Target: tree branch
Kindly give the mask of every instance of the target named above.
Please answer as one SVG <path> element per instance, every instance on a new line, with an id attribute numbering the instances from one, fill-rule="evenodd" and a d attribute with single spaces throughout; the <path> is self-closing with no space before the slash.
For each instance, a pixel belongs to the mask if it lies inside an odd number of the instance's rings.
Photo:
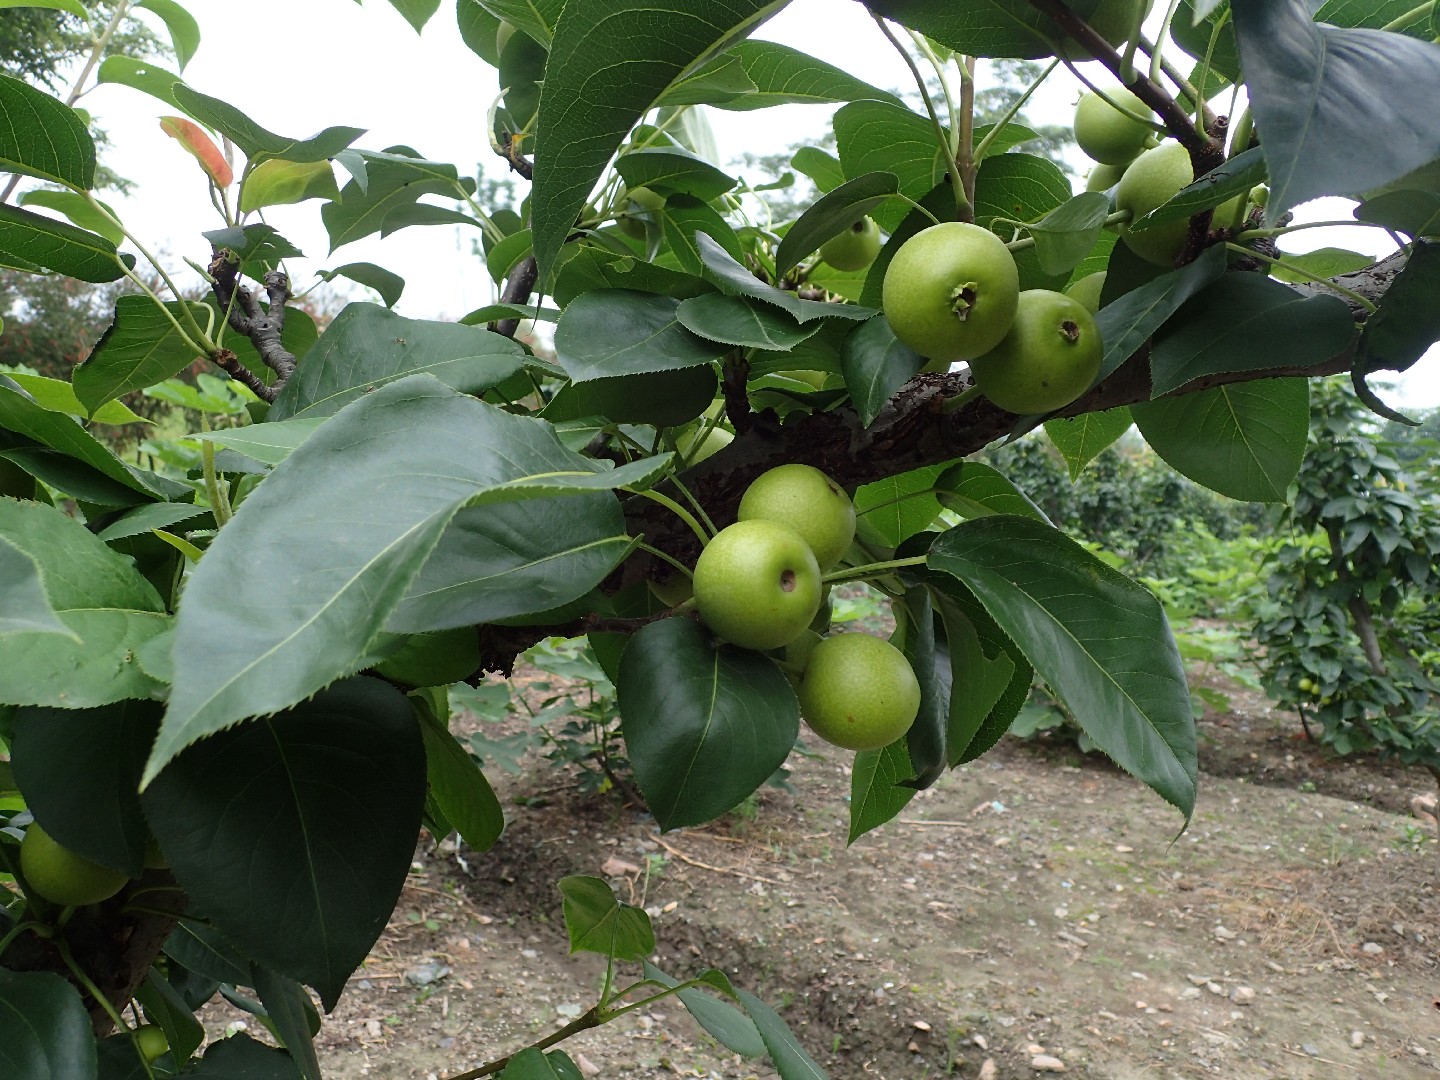
<path id="1" fill-rule="evenodd" d="M 261 307 L 257 297 L 247 288 L 239 284 L 240 261 L 228 249 L 212 249 L 212 261 L 207 268 L 212 278 L 212 291 L 231 328 L 249 338 L 265 363 L 276 373 L 275 383 L 267 388 L 271 395 L 259 395 L 271 401 L 296 369 L 296 357 L 284 347 L 281 339 L 285 321 L 286 305 L 291 296 L 287 275 L 276 270 L 266 274 L 263 283 L 269 302 L 268 311 Z M 231 367 L 212 357 L 217 363 L 235 375 Z M 264 381 L 246 370 L 250 380 Z M 242 371 L 246 371 L 236 358 L 233 363 Z M 253 389 L 252 382 L 242 378 Z"/>
<path id="2" fill-rule="evenodd" d="M 535 286 L 538 274 L 538 265 L 532 253 L 514 267 L 507 281 L 499 302 L 506 305 L 523 306 L 527 304 Z M 489 329 L 506 337 L 513 338 L 521 320 L 517 318 L 506 318 L 490 323 Z"/>

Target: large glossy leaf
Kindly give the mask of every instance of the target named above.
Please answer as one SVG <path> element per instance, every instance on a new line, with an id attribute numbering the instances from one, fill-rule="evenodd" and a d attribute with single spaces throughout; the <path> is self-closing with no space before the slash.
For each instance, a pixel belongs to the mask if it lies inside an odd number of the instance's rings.
<path id="1" fill-rule="evenodd" d="M 284 1051 L 257 1041 L 242 1033 L 238 1033 L 211 1044 L 200 1061 L 188 1066 L 184 1076 L 198 1080 L 301 1080 L 301 1074 L 293 1059 Z"/>
<path id="2" fill-rule="evenodd" d="M 935 130 L 929 119 L 894 101 L 859 100 L 844 106 L 837 111 L 833 120 L 839 158 L 847 178 L 853 180 L 877 173 L 887 173 L 896 177 L 899 193 L 909 199 L 919 200 L 942 180 L 946 172 L 945 153 L 937 144 Z M 885 231 L 892 233 L 910 210 L 898 200 L 874 208 L 872 215 Z"/>
<path id="3" fill-rule="evenodd" d="M 96 1075 L 96 1045 L 88 1015 L 78 992 L 63 977 L 47 972 L 19 972 L 0 967 L 0 1074 L 10 1080 L 85 1080 Z"/>
<path id="4" fill-rule="evenodd" d="M 845 339 L 841 352 L 842 371 L 855 409 L 863 425 L 871 424 L 895 392 L 924 367 L 925 359 L 897 339 L 884 315 L 877 315 L 856 327 Z"/>
<path id="5" fill-rule="evenodd" d="M 1305 379 L 1275 379 L 1222 386 L 1196 393 L 1131 406 L 1139 430 L 1151 447 L 1173 468 L 1200 484 L 1237 500 L 1282 502 L 1299 469 L 1307 441 L 1309 408 L 1308 385 Z"/>
<path id="6" fill-rule="evenodd" d="M 477 624 L 554 609 L 579 598 L 598 585 L 632 547 L 617 499 L 607 494 L 596 493 L 463 509 L 455 516 L 386 625 L 392 632 L 421 632 Z"/>
<path id="7" fill-rule="evenodd" d="M 1440 157 L 1440 126 L 1435 123 L 1433 103 L 1440 98 L 1440 48 L 1427 41 L 1371 29 L 1346 29 L 1314 23 L 1307 0 L 1272 0 L 1262 4 L 1234 4 L 1232 10 L 1251 108 L 1260 131 L 1271 183 L 1266 219 L 1273 224 L 1291 207 L 1323 195 L 1352 195 L 1380 186 Z"/>
<path id="8" fill-rule="evenodd" d="M 760 1034 L 781 1080 L 828 1080 L 828 1075 L 801 1046 L 794 1034 L 776 1012 L 754 995 L 744 990 L 737 990 L 737 994 Z"/>
<path id="9" fill-rule="evenodd" d="M 289 161 L 307 163 L 331 158 L 346 148 L 364 133 L 364 129 L 348 127 L 330 127 L 304 140 L 277 135 L 258 125 L 239 109 L 221 100 L 201 93 L 181 83 L 172 88 L 172 93 L 185 111 L 195 119 L 221 133 L 238 147 L 253 165 L 270 158 L 282 158 Z"/>
<path id="10" fill-rule="evenodd" d="M 1133 422 L 1133 417 L 1128 407 L 1123 406 L 1096 413 L 1088 413 L 1072 418 L 1057 418 L 1046 421 L 1044 426 L 1047 435 L 1065 460 L 1072 484 L 1088 464 L 1129 430 Z"/>
<path id="11" fill-rule="evenodd" d="M 683 617 L 649 624 L 633 636 L 621 660 L 617 690 L 627 750 L 641 790 L 658 823 L 665 830 L 706 822 L 728 811 L 764 783 L 785 760 L 799 730 L 798 703 L 789 682 L 770 659 L 754 651 L 718 644 L 697 623 Z"/>
<path id="12" fill-rule="evenodd" d="M 285 712 L 221 731 L 173 760 L 151 783 L 142 796 L 146 813 L 176 876 L 194 902 L 231 941 L 264 965 L 316 988 L 328 1011 L 383 929 L 408 872 L 424 799 L 426 766 L 419 726 L 404 696 L 380 680 L 352 678 Z"/>
<path id="13" fill-rule="evenodd" d="M 373 642 L 457 511 L 465 505 L 591 492 L 647 479 L 669 462 L 665 455 L 617 469 L 567 451 L 549 426 L 461 395 L 428 376 L 411 376 L 366 394 L 338 413 L 285 460 L 241 506 L 189 580 L 177 624 L 175 676 L 170 706 L 147 773 L 148 781 L 179 749 L 238 720 L 284 708 L 362 666 Z M 262 579 L 278 566 L 286 567 L 287 589 L 235 595 L 236 576 Z"/>
<path id="14" fill-rule="evenodd" d="M 863 99 L 894 100 L 894 93 L 871 85 L 842 70 L 788 46 L 768 41 L 746 40 L 732 47 L 728 54 L 739 59 L 745 74 L 755 86 L 754 91 L 719 104 L 721 108 L 733 111 L 753 110 L 784 104 L 817 104 L 847 102 Z"/>
<path id="15" fill-rule="evenodd" d="M 1182 190 L 1165 203 L 1129 224 L 1130 231 L 1142 232 L 1157 225 L 1188 218 L 1215 207 L 1265 181 L 1267 174 L 1263 147 L 1254 147 L 1230 159 Z M 1224 223 L 1217 220 L 1216 225 Z"/>
<path id="16" fill-rule="evenodd" d="M 149 95 L 164 103 L 175 112 L 185 112 L 174 92 L 174 87 L 182 82 L 180 76 L 160 66 L 128 56 L 115 55 L 107 58 L 101 63 L 97 73 L 97 82 L 125 85 Z"/>
<path id="17" fill-rule="evenodd" d="M 428 374 L 463 393 L 478 394 L 520 371 L 524 352 L 513 340 L 485 329 L 446 322 L 407 319 L 375 304 L 351 303 L 334 320 L 281 391 L 266 418 L 274 420 L 331 416 L 349 403 L 397 379 L 416 374 Z"/>
<path id="18" fill-rule="evenodd" d="M 1073 199 L 1069 179 L 1056 163 L 1045 158 L 1023 153 L 1007 153 L 988 157 L 980 164 L 975 190 L 975 222 L 989 227 L 1003 238 L 1008 238 L 1014 228 L 1008 221 L 1041 221 Z M 1079 216 L 1062 213 L 1060 218 L 1061 230 L 1046 237 L 1047 259 L 1054 258 L 1064 265 L 1079 256 L 1070 226 L 1083 223 L 1098 209 L 1093 202 L 1083 200 L 1074 204 L 1080 212 Z M 1068 279 L 1069 270 L 1047 270 L 1037 249 L 1023 249 L 1014 253 L 1022 289 L 1042 288 L 1057 289 Z M 1082 232 L 1099 232 L 1089 225 Z"/>
<path id="19" fill-rule="evenodd" d="M 119 254 L 111 241 L 102 236 L 46 216 L 16 207 L 0 205 L 0 257 L 20 265 L 27 263 L 67 276 L 94 283 L 110 282 L 122 277 L 134 263 L 134 256 Z"/>
<path id="20" fill-rule="evenodd" d="M 1261 371 L 1278 364 L 1298 368 L 1332 359 L 1346 350 L 1355 336 L 1354 320 L 1346 303 L 1337 296 L 1324 293 L 1308 296 L 1256 274 L 1230 273 L 1213 283 L 1182 307 L 1154 340 L 1151 350 L 1152 394 L 1159 397 L 1205 375 L 1242 371 Z"/>
<path id="21" fill-rule="evenodd" d="M 0 635 L 0 702 L 85 709 L 132 697 L 148 698 L 161 688 L 140 669 L 133 653 L 147 640 L 169 625 L 160 597 L 127 559 L 111 550 L 77 521 L 47 504 L 0 499 L 0 539 L 38 565 L 48 603 L 70 635 L 46 631 Z"/>
<path id="22" fill-rule="evenodd" d="M 567 0 L 556 23 L 540 101 L 536 132 L 535 185 L 532 197 L 536 256 L 542 281 L 547 281 L 576 217 L 624 137 L 655 100 L 694 63 L 720 51 L 784 6 L 786 0 L 663 0 L 658 4 L 633 0 Z M 637 33 L 634 26 L 658 19 L 664 20 L 665 33 Z"/>
<path id="23" fill-rule="evenodd" d="M 572 953 L 580 951 L 594 952 L 619 960 L 639 962 L 654 954 L 656 942 L 649 917 L 643 909 L 619 901 L 608 884 L 600 878 L 585 876 L 568 876 L 556 883 L 563 897 L 563 914 Z"/>
<path id="24" fill-rule="evenodd" d="M 704 201 L 710 201 L 734 188 L 738 181 L 705 160 L 678 147 L 658 147 L 627 152 L 616 160 L 616 169 L 628 188 L 647 187 L 659 192 L 678 192 L 688 194 Z"/>
<path id="25" fill-rule="evenodd" d="M 931 482 L 939 505 L 967 519 L 1002 514 L 1017 514 L 1050 524 L 1047 517 L 1024 493 L 994 468 L 982 462 L 966 460 L 941 469 Z"/>
<path id="26" fill-rule="evenodd" d="M 675 370 L 708 364 L 732 351 L 729 345 L 693 335 L 680 321 L 678 299 L 649 293 L 618 289 L 589 291 L 572 301 L 561 316 L 555 335 L 556 360 L 574 382 L 646 372 Z"/>
<path id="27" fill-rule="evenodd" d="M 857 536 L 862 540 L 893 548 L 909 537 L 928 528 L 941 513 L 942 507 L 934 493 L 937 478 L 947 470 L 947 463 L 924 467 L 861 486 L 855 493 L 853 501 L 857 512 Z"/>
<path id="28" fill-rule="evenodd" d="M 39 823 L 56 841 L 92 861 L 138 878 L 142 871 L 148 831 L 139 803 L 138 785 L 144 762 L 158 727 L 161 708 L 157 703 L 130 701 L 95 709 L 22 708 L 15 714 L 12 753 L 16 779 Z"/>
<path id="29" fill-rule="evenodd" d="M 75 369 L 73 380 L 76 396 L 91 411 L 131 391 L 151 386 L 173 376 L 198 359 L 195 349 L 183 338 L 174 325 L 181 311 L 179 302 L 167 303 L 162 311 L 149 297 L 135 295 L 117 297 L 114 319 L 86 359 Z M 210 324 L 211 312 L 204 304 L 188 303 L 189 312 L 203 328 Z"/>
<path id="30" fill-rule="evenodd" d="M 428 793 L 449 822 L 471 848 L 477 851 L 486 851 L 502 833 L 505 823 L 502 807 L 488 781 L 473 757 L 467 752 L 430 708 L 417 706 L 426 753 Z"/>
<path id="31" fill-rule="evenodd" d="M 1147 590 L 1110 568 L 1056 530 L 1024 517 L 994 516 L 962 524 L 939 537 L 930 550 L 927 566 L 957 578 L 973 592 L 994 620 L 1027 657 L 1089 735 L 1114 760 L 1190 817 L 1196 794 L 1195 729 L 1182 664 L 1161 605 Z"/>
<path id="32" fill-rule="evenodd" d="M 74 633 L 65 626 L 47 597 L 41 577 L 40 564 L 34 557 L 7 539 L 0 539 L 0 637 L 12 634 L 54 634 L 74 638 Z"/>
<path id="33" fill-rule="evenodd" d="M 1224 246 L 1216 245 L 1203 252 L 1194 262 L 1127 292 L 1117 300 L 1102 307 L 1095 319 L 1104 348 L 1098 381 L 1105 379 L 1132 355 L 1189 299 L 1225 273 L 1226 259 Z"/>
<path id="34" fill-rule="evenodd" d="M 80 190 L 89 190 L 94 184 L 96 155 L 94 143 L 79 115 L 58 100 L 16 78 L 0 73 L 0 171 L 24 173 Z"/>

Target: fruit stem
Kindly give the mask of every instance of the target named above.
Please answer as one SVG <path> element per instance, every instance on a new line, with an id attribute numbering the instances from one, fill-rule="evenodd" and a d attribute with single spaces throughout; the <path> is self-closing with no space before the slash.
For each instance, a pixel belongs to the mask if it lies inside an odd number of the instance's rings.
<path id="1" fill-rule="evenodd" d="M 822 584 L 832 584 L 863 579 L 881 574 L 889 570 L 924 565 L 927 561 L 927 556 L 921 555 L 908 558 L 878 562 L 856 567 L 847 567 L 822 576 Z"/>
<path id="2" fill-rule="evenodd" d="M 675 500 L 663 494 L 652 489 L 638 490 L 626 489 L 632 494 L 649 499 L 669 509 L 688 525 L 700 541 L 703 547 L 708 544 L 712 534 L 708 533 L 695 516 Z"/>
<path id="3" fill-rule="evenodd" d="M 43 922 L 31 920 L 18 923 L 0 939 L 0 957 L 2 957 L 14 940 L 27 931 L 32 931 L 42 938 L 53 936 L 52 928 Z"/>
<path id="4" fill-rule="evenodd" d="M 62 937 L 56 937 L 53 943 L 62 960 L 76 980 L 106 1013 L 117 1031 L 129 1031 L 128 1027 L 115 1007 L 83 970 L 76 961 L 68 943 Z M 147 1076 L 155 1078 L 148 1062 L 144 1062 Z"/>
<path id="5" fill-rule="evenodd" d="M 712 535 L 719 531 L 701 503 L 688 488 L 672 475 L 669 480 L 681 493 L 699 518 Z M 708 430 L 713 431 L 718 424 L 718 417 Z"/>
<path id="6" fill-rule="evenodd" d="M 688 578 L 693 578 L 693 572 L 680 561 L 667 553 L 651 545 L 641 542 L 636 545 L 638 549 L 646 552 L 670 564 L 673 568 L 682 573 Z"/>
<path id="7" fill-rule="evenodd" d="M 1170 28 L 1181 0 L 1170 0 L 1161 28 L 1156 37 L 1157 42 L 1162 41 L 1169 35 Z M 1161 75 L 1161 62 L 1162 50 L 1158 48 L 1151 55 L 1150 80 L 1159 84 Z M 1199 84 L 1204 87 L 1208 73 L 1208 49 L 1207 60 L 1204 73 Z M 1212 33 L 1212 46 L 1214 37 Z"/>
<path id="8" fill-rule="evenodd" d="M 1249 258 L 1254 258 L 1272 265 L 1280 267 L 1330 289 L 1346 297 L 1366 310 L 1369 314 L 1374 314 L 1378 307 L 1375 303 L 1358 293 L 1336 284 L 1329 279 L 1306 270 L 1302 267 L 1283 259 L 1268 256 L 1236 243 L 1231 242 L 1226 244 L 1228 250 Z"/>
<path id="9" fill-rule="evenodd" d="M 981 392 L 978 386 L 972 386 L 964 391 L 950 398 L 946 399 L 942 407 L 942 415 L 949 415 L 957 411 L 970 401 L 979 396 Z"/>

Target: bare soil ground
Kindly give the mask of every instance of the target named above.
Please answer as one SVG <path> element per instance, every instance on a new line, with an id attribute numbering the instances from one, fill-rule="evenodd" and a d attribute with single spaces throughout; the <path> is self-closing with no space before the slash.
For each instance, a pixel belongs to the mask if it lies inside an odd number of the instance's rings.
<path id="1" fill-rule="evenodd" d="M 792 794 L 767 788 L 755 813 L 661 836 L 652 819 L 605 796 L 583 797 L 546 763 L 505 785 L 509 823 L 504 837 L 486 854 L 422 843 L 395 919 L 320 1036 L 325 1073 L 340 1080 L 446 1077 L 534 1041 L 592 1004 L 604 971 L 598 956 L 568 956 L 555 881 L 566 874 L 599 874 L 654 916 L 660 966 L 677 976 L 715 965 L 780 1009 L 806 1047 L 836 1078 L 1035 1077 L 1037 1054 L 1058 1058 L 1068 1076 L 1088 1078 L 1420 1078 L 1440 1075 L 1440 849 L 1407 811 L 1411 796 L 1434 789 L 1425 773 L 1332 759 L 1294 736 L 1295 719 L 1271 714 L 1262 699 L 1236 692 L 1231 713 L 1202 723 L 1202 793 L 1193 824 L 1181 835 L 1179 816 L 1129 776 L 1068 746 L 1009 742 L 918 796 L 896 822 L 846 848 L 849 754 L 793 757 Z M 656 1007 L 565 1043 L 590 1076 L 770 1078 L 769 1065 L 729 1055 L 676 1007 Z"/>

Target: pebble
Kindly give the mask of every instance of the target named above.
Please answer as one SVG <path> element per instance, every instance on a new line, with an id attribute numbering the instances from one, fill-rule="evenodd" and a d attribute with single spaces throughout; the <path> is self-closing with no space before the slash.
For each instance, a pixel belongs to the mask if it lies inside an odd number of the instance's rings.
<path id="1" fill-rule="evenodd" d="M 1045 1047 L 1041 1045 L 1032 1043 L 1026 1047 L 1025 1052 L 1033 1057 L 1036 1056 L 1045 1054 Z"/>
<path id="2" fill-rule="evenodd" d="M 1253 1003 L 1257 994 L 1253 988 L 1246 986 L 1236 986 L 1230 993 L 1229 998 L 1232 1002 L 1238 1005 L 1249 1005 Z"/>
<path id="3" fill-rule="evenodd" d="M 1358 1049 L 1363 1048 L 1365 1041 L 1365 1037 L 1363 1032 L 1359 1030 L 1355 1030 L 1350 1033 L 1350 1044 L 1352 1048 Z"/>
<path id="4" fill-rule="evenodd" d="M 1211 982 L 1206 984 L 1205 989 L 1213 995 L 1223 996 L 1225 992 L 1223 988 L 1219 983 Z"/>
<path id="5" fill-rule="evenodd" d="M 593 1077 L 599 1075 L 601 1071 L 600 1068 L 582 1054 L 577 1052 L 574 1056 L 575 1063 L 585 1077 Z"/>
<path id="6" fill-rule="evenodd" d="M 405 974 L 405 980 L 414 985 L 423 987 L 430 985 L 446 977 L 451 971 L 450 967 L 438 961 L 431 961 L 408 970 Z"/>
<path id="7" fill-rule="evenodd" d="M 1384 947 L 1374 941 L 1370 941 L 1362 944 L 1361 948 L 1362 952 L 1371 955 L 1381 955 L 1384 951 Z"/>
<path id="8" fill-rule="evenodd" d="M 982 1050 L 988 1050 L 988 1040 L 982 1035 L 978 1034 L 972 1037 L 973 1044 Z"/>
<path id="9" fill-rule="evenodd" d="M 1199 997 L 1201 992 L 1198 987 L 1189 987 L 1182 991 L 1179 996 L 1183 1000 L 1193 1000 Z"/>
<path id="10" fill-rule="evenodd" d="M 1211 977 L 1207 976 L 1192 975 L 1187 975 L 1187 979 L 1195 986 L 1204 986 L 1212 981 Z"/>
<path id="11" fill-rule="evenodd" d="M 1034 1070 L 1042 1072 L 1066 1072 L 1066 1064 L 1058 1058 L 1047 1054 L 1037 1054 L 1032 1059 L 1031 1066 Z"/>
<path id="12" fill-rule="evenodd" d="M 983 1063 L 978 1074 L 977 1080 L 996 1080 L 997 1074 L 997 1069 L 993 1060 L 987 1058 Z"/>
<path id="13" fill-rule="evenodd" d="M 1304 1053 L 1312 1057 L 1320 1057 L 1320 1050 L 1317 1045 L 1305 1043 L 1307 1044 L 1302 1044 L 1301 1049 Z"/>
<path id="14" fill-rule="evenodd" d="M 932 1029 L 931 1025 L 925 1021 L 921 1020 L 917 1020 L 912 1022 L 912 1025 L 915 1029 L 924 1032 L 930 1032 Z"/>
<path id="15" fill-rule="evenodd" d="M 1229 929 L 1222 925 L 1218 925 L 1213 928 L 1213 933 L 1216 938 L 1227 941 L 1236 939 L 1238 936 L 1237 932 Z"/>

